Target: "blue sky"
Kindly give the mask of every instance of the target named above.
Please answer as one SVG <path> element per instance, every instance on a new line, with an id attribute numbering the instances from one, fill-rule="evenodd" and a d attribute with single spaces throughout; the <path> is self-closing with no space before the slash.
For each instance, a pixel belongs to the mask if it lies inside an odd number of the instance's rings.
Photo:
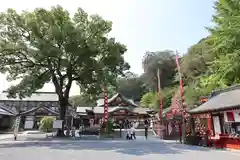
<path id="1" fill-rule="evenodd" d="M 210 0 L 138 0 L 138 2 L 133 4 L 132 7 L 128 7 L 133 11 L 127 13 L 130 13 L 128 18 L 124 20 L 125 22 L 122 29 L 124 31 L 114 30 L 116 37 L 120 39 L 128 45 L 129 50 L 126 56 L 126 58 L 130 63 L 134 72 L 138 73 L 142 73 L 141 64 L 141 60 L 145 51 L 148 50 L 153 51 L 166 49 L 177 50 L 181 53 L 186 53 L 188 47 L 197 42 L 209 33 L 205 30 L 205 26 L 209 26 L 211 21 L 211 16 L 214 11 L 212 7 L 214 1 Z M 124 32 L 129 33 L 124 35 Z"/>
<path id="2" fill-rule="evenodd" d="M 34 2 L 31 0 L 8 0 L 0 5 L 0 11 L 4 11 L 9 7 L 14 8 L 19 11 L 24 10 L 31 10 L 37 7 L 49 8 L 51 6 L 59 4 L 71 12 L 73 14 L 77 7 L 81 7 L 86 11 L 91 14 L 97 13 L 107 19 L 113 21 L 113 29 L 110 35 L 116 37 L 117 40 L 127 45 L 128 51 L 125 56 L 126 60 L 131 64 L 131 71 L 140 74 L 143 72 L 141 63 L 143 55 L 147 51 L 154 51 L 167 49 L 176 50 L 183 54 L 186 53 L 188 47 L 197 42 L 202 38 L 208 35 L 208 33 L 205 29 L 205 26 L 209 26 L 211 23 L 211 18 L 214 11 L 212 7 L 214 0 L 79 0 L 75 1 L 63 0 L 43 0 Z M 1 75 L 2 83 L 0 86 L 0 90 L 6 89 L 11 84 L 4 80 L 5 75 Z M 76 94 L 80 91 L 76 86 L 71 90 L 71 94 Z M 52 84 L 48 84 L 42 89 L 48 92 L 50 87 L 53 90 Z"/>

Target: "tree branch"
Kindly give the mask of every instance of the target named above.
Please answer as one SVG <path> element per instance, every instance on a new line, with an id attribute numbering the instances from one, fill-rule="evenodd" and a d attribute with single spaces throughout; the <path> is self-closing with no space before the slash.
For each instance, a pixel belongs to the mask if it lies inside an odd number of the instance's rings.
<path id="1" fill-rule="evenodd" d="M 68 83 L 67 83 L 64 93 L 64 98 L 68 99 L 69 98 L 69 94 L 71 87 L 73 79 L 72 74 L 72 64 L 69 64 L 69 66 L 67 70 Z"/>
<path id="2" fill-rule="evenodd" d="M 64 99 L 63 95 L 62 88 L 59 83 L 53 69 L 50 59 L 48 57 L 47 61 L 49 66 L 49 69 L 51 73 L 52 77 L 52 81 L 55 87 L 55 91 L 56 91 L 59 97 L 59 99 L 62 99 L 60 100 Z"/>

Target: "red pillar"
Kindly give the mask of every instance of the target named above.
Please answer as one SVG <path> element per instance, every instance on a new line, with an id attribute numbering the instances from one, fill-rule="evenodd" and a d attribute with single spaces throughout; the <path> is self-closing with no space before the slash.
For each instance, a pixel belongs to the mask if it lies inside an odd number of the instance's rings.
<path id="1" fill-rule="evenodd" d="M 207 127 L 210 134 L 212 135 L 213 133 L 213 129 L 212 118 L 210 114 L 207 119 L 207 121 L 208 127 Z"/>

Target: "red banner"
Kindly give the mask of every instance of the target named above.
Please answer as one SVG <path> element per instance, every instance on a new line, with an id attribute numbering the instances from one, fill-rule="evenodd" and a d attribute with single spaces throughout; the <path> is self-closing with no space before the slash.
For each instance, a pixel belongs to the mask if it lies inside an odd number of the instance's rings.
<path id="1" fill-rule="evenodd" d="M 177 54 L 176 57 L 176 63 L 179 75 L 179 84 L 181 96 L 181 104 L 183 113 L 183 117 L 186 117 L 186 112 L 184 108 L 185 107 L 184 104 L 185 99 L 184 98 L 184 91 L 182 77 L 180 69 L 179 60 L 179 58 Z"/>

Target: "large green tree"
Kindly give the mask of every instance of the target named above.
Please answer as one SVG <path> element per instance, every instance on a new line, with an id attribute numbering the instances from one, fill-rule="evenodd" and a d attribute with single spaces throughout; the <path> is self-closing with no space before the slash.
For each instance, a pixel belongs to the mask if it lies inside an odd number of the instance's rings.
<path id="1" fill-rule="evenodd" d="M 239 64 L 240 58 L 240 43 L 239 39 L 240 35 L 240 5 L 238 0 L 219 0 L 215 2 L 215 8 L 216 12 L 213 17 L 214 27 L 209 29 L 212 35 L 212 39 L 214 43 L 213 46 L 213 52 L 217 55 L 212 65 L 211 85 L 214 85 L 222 87 L 231 85 L 240 82 L 240 62 Z"/>
<path id="2" fill-rule="evenodd" d="M 157 98 L 157 94 L 154 92 L 147 92 L 149 93 L 145 93 L 142 97 L 140 103 L 140 104 L 142 107 L 151 108 L 156 108 Z"/>
<path id="3" fill-rule="evenodd" d="M 240 19 L 239 21 L 240 13 L 240 6 L 238 0 L 217 0 L 214 7 L 216 12 L 213 16 L 213 27 L 207 29 L 211 32 L 210 36 L 206 38 L 201 40 L 198 44 L 194 45 L 189 49 L 188 54 L 184 56 L 181 64 L 183 73 L 186 78 L 188 83 L 185 94 L 186 99 L 189 103 L 193 103 L 199 101 L 199 97 L 207 95 L 217 88 L 223 88 L 240 82 L 240 66 L 239 62 L 240 60 L 239 56 L 240 44 L 239 38 L 240 34 Z"/>
<path id="4" fill-rule="evenodd" d="M 157 86 L 157 72 L 159 68 L 161 83 L 161 87 L 163 88 L 167 86 L 171 85 L 174 83 L 174 79 L 176 71 L 176 67 L 175 58 L 174 52 L 169 50 L 163 50 L 165 51 L 150 52 L 146 52 L 144 57 L 142 61 L 143 69 L 144 69 L 144 73 L 142 76 L 143 79 L 145 79 L 146 83 L 150 85 L 153 90 L 155 90 Z"/>
<path id="5" fill-rule="evenodd" d="M 92 97 L 90 95 L 86 94 L 87 95 L 81 94 L 80 95 L 76 95 L 69 97 L 69 103 L 75 108 L 79 106 L 79 107 L 83 107 L 92 106 L 90 107 L 96 106 L 96 99 L 92 99 Z"/>
<path id="6" fill-rule="evenodd" d="M 155 111 L 159 111 L 160 107 L 160 103 L 159 105 L 157 101 L 158 99 L 156 92 L 148 92 L 146 93 L 142 96 L 140 103 L 141 103 L 141 106 L 151 108 L 155 110 Z M 160 96 L 162 97 L 163 106 L 162 106 L 163 108 L 167 108 L 171 105 L 172 101 L 172 98 L 174 94 L 178 89 L 178 86 L 167 86 L 169 87 L 165 87 L 162 91 Z"/>
<path id="7" fill-rule="evenodd" d="M 148 92 L 148 88 L 147 87 L 144 83 L 140 77 L 136 76 L 134 77 L 133 76 L 129 77 L 119 78 L 117 81 L 117 85 L 116 92 L 120 93 L 126 97 L 129 98 L 133 99 L 135 101 L 140 101 L 141 97 L 147 92 Z"/>
<path id="8" fill-rule="evenodd" d="M 39 7 L 32 12 L 25 11 L 21 13 L 17 13 L 14 9 L 10 9 L 5 13 L 0 13 L 0 72 L 7 74 L 8 81 L 17 80 L 21 80 L 18 84 L 10 87 L 8 90 L 9 96 L 18 97 L 30 96 L 35 91 L 42 88 L 45 83 L 52 82 L 59 99 L 60 107 L 60 119 L 64 120 L 68 106 L 69 94 L 73 81 L 76 81 L 81 88 L 81 92 L 93 94 L 100 92 L 103 84 L 107 82 L 111 84 L 114 83 L 117 76 L 123 74 L 123 71 L 129 69 L 129 65 L 124 61 L 123 54 L 127 51 L 126 46 L 118 42 L 113 38 L 109 38 L 108 33 L 111 31 L 112 23 L 103 19 L 97 15 L 88 15 L 85 11 L 79 8 L 72 18 L 66 10 L 59 6 L 55 6 L 48 10 Z"/>
<path id="9" fill-rule="evenodd" d="M 208 95 L 214 88 L 207 86 L 207 81 L 203 80 L 207 77 L 211 76 L 211 64 L 215 57 L 215 55 L 212 51 L 212 43 L 210 35 L 209 37 L 201 39 L 198 43 L 193 45 L 189 48 L 187 53 L 181 58 L 181 69 L 183 76 L 184 87 L 185 93 L 185 99 L 187 104 L 193 104 L 199 101 L 199 98 L 202 96 Z"/>
<path id="10" fill-rule="evenodd" d="M 189 48 L 187 53 L 181 58 L 181 64 L 180 62 L 181 68 L 181 72 L 183 73 L 184 77 L 184 79 L 188 81 L 193 81 L 200 77 L 199 76 L 208 72 L 209 70 L 210 63 L 213 59 L 214 58 L 214 54 L 211 51 L 211 44 L 209 38 L 209 37 L 201 39 L 197 44 L 195 44 Z"/>
<path id="11" fill-rule="evenodd" d="M 127 98 L 132 99 L 135 101 L 140 101 L 142 95 L 149 91 L 148 87 L 147 86 L 144 82 L 141 77 L 131 72 L 126 72 L 125 75 L 116 79 L 116 84 L 115 86 L 111 85 L 108 85 L 107 89 L 109 98 L 110 96 L 111 98 L 114 94 L 119 93 L 126 97 Z M 103 98 L 103 93 L 102 93 L 98 95 L 98 98 Z"/>

